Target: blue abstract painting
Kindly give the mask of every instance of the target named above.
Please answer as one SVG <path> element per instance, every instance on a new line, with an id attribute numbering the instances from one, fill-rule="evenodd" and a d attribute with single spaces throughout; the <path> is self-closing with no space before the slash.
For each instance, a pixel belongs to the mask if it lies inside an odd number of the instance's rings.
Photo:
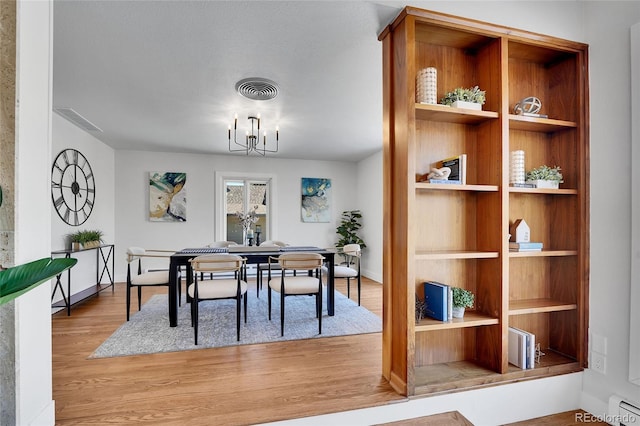
<path id="1" fill-rule="evenodd" d="M 301 206 L 301 218 L 302 222 L 330 222 L 331 218 L 331 179 L 321 178 L 311 178 L 303 177 L 301 180 L 302 193 Z"/>

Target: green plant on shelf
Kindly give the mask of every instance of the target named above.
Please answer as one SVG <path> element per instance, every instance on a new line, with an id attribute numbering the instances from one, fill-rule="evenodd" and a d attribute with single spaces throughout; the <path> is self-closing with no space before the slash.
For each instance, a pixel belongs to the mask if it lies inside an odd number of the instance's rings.
<path id="1" fill-rule="evenodd" d="M 470 308 L 473 307 L 474 301 L 474 294 L 470 291 L 457 287 L 453 287 L 452 290 L 453 295 L 453 299 L 452 303 L 454 307 Z"/>
<path id="2" fill-rule="evenodd" d="M 563 181 L 563 176 L 560 171 L 562 169 L 558 166 L 550 167 L 546 165 L 543 165 L 528 172 L 527 173 L 526 180 L 537 180 L 556 181 L 560 183 L 564 182 Z"/>
<path id="3" fill-rule="evenodd" d="M 101 230 L 80 230 L 68 235 L 72 243 L 77 243 L 81 245 L 85 248 L 93 247 L 99 245 L 103 241 L 102 238 L 104 234 Z"/>
<path id="4" fill-rule="evenodd" d="M 455 101 L 460 101 L 476 103 L 483 105 L 486 99 L 486 91 L 480 90 L 478 86 L 475 86 L 470 88 L 465 88 L 459 87 L 449 92 L 441 99 L 440 103 L 444 105 L 452 105 Z"/>

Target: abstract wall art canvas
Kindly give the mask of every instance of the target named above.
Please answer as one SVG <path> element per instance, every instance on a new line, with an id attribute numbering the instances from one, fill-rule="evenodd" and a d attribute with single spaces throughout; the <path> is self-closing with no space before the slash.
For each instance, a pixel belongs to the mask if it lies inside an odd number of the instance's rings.
<path id="1" fill-rule="evenodd" d="M 149 193 L 149 221 L 175 222 L 182 222 L 186 221 L 186 173 L 176 172 L 149 172 L 149 179 L 150 188 Z"/>
<path id="2" fill-rule="evenodd" d="M 326 223 L 330 222 L 331 216 L 331 179 L 321 178 L 311 178 L 303 177 L 301 180 L 302 193 L 301 204 L 301 216 L 302 222 L 306 222 L 311 223 L 316 222 L 322 222 Z"/>

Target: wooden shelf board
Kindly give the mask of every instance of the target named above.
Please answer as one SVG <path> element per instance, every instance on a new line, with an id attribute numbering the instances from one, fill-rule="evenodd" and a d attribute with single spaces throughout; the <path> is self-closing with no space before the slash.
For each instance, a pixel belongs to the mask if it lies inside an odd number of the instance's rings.
<path id="1" fill-rule="evenodd" d="M 454 318 L 450 321 L 443 322 L 434 319 L 426 318 L 420 321 L 415 327 L 415 332 L 422 332 L 440 330 L 471 327 L 490 325 L 494 325 L 499 324 L 499 319 L 471 311 L 466 311 L 463 318 Z"/>
<path id="2" fill-rule="evenodd" d="M 562 355 L 548 349 L 542 351 L 546 354 L 541 357 L 540 363 L 533 369 L 524 370 L 509 364 L 506 374 L 500 374 L 482 367 L 471 361 L 461 361 L 416 367 L 414 371 L 415 379 L 415 396 L 426 395 L 443 394 L 526 380 L 535 379 L 582 371 L 580 363 L 571 358 Z"/>
<path id="3" fill-rule="evenodd" d="M 416 190 L 451 190 L 466 191 L 489 192 L 497 192 L 500 188 L 496 185 L 474 185 L 464 184 L 466 185 L 458 184 L 439 184 L 424 182 L 416 182 L 415 185 Z"/>
<path id="4" fill-rule="evenodd" d="M 546 298 L 544 299 L 537 299 L 515 300 L 510 301 L 509 306 L 509 315 L 519 315 L 536 313 L 553 312 L 571 310 L 577 309 L 577 303 L 567 303 L 556 300 Z"/>
<path id="5" fill-rule="evenodd" d="M 513 187 L 509 187 L 509 193 L 519 193 L 542 194 L 567 195 L 577 195 L 579 190 L 575 189 L 559 189 L 537 188 L 529 188 Z"/>
<path id="6" fill-rule="evenodd" d="M 91 297 L 108 288 L 113 286 L 113 284 L 102 284 L 94 285 L 86 289 L 74 294 L 70 298 L 70 305 L 74 306 L 73 305 L 83 301 Z M 61 300 L 52 304 L 52 308 L 67 308 L 63 300 Z"/>
<path id="7" fill-rule="evenodd" d="M 415 114 L 417 119 L 462 124 L 478 124 L 488 120 L 497 119 L 499 114 L 493 111 L 473 110 L 458 108 L 453 108 L 449 106 L 437 104 L 423 104 L 417 103 L 415 106 Z"/>
<path id="8" fill-rule="evenodd" d="M 441 251 L 420 251 L 416 252 L 415 257 L 416 260 L 436 260 L 459 259 L 476 259 L 495 258 L 499 257 L 499 252 L 467 251 L 459 251 L 443 250 Z"/>
<path id="9" fill-rule="evenodd" d="M 561 130 L 566 130 L 578 127 L 576 122 L 560 120 L 545 118 L 529 117 L 511 114 L 509 114 L 510 129 L 540 132 L 555 132 Z"/>
<path id="10" fill-rule="evenodd" d="M 521 252 L 511 251 L 509 253 L 509 257 L 552 257 L 571 256 L 575 256 L 578 254 L 577 250 L 542 250 L 540 251 L 519 251 Z"/>

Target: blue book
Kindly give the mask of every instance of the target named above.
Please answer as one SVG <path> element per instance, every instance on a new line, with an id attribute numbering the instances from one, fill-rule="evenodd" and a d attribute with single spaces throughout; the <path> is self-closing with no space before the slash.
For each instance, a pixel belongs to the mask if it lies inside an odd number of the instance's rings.
<path id="1" fill-rule="evenodd" d="M 510 242 L 509 245 L 510 250 L 515 251 L 538 251 L 542 250 L 543 246 L 543 242 Z"/>
<path id="2" fill-rule="evenodd" d="M 437 282 L 429 281 L 424 283 L 425 307 L 425 315 L 431 318 L 442 321 L 448 321 L 448 300 L 449 286 Z"/>
<path id="3" fill-rule="evenodd" d="M 461 180 L 453 180 L 445 179 L 447 180 L 439 179 L 429 179 L 429 183 L 438 184 L 460 184 L 462 183 Z"/>

